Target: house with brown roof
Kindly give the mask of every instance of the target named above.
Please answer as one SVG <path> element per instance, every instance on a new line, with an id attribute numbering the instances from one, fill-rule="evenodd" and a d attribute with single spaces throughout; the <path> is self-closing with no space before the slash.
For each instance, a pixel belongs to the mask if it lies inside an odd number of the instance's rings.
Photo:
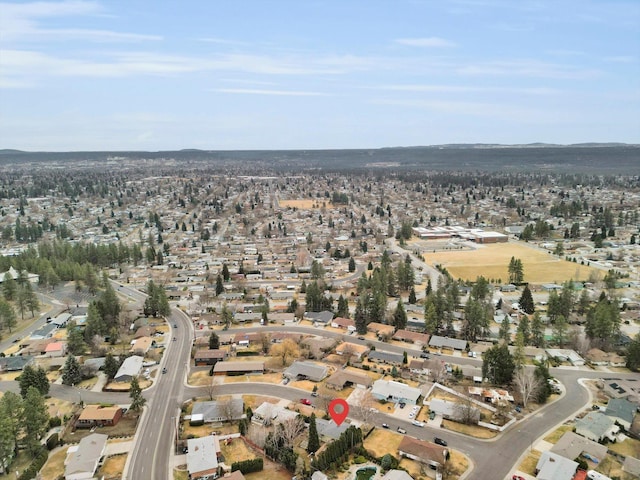
<path id="1" fill-rule="evenodd" d="M 367 325 L 367 331 L 373 332 L 379 336 L 386 336 L 391 337 L 394 333 L 395 327 L 391 325 L 382 324 L 377 322 L 372 322 Z"/>
<path id="2" fill-rule="evenodd" d="M 86 405 L 82 411 L 76 422 L 76 428 L 90 428 L 96 426 L 113 426 L 117 424 L 123 414 L 122 408 L 115 406 L 91 405 Z"/>
<path id="3" fill-rule="evenodd" d="M 367 388 L 371 386 L 373 382 L 371 378 L 367 374 L 359 373 L 346 369 L 344 370 L 339 370 L 332 375 L 326 380 L 325 385 L 329 388 L 336 390 L 341 390 L 346 386 L 350 386 L 355 385 Z"/>
<path id="4" fill-rule="evenodd" d="M 48 357 L 62 357 L 66 355 L 67 350 L 67 346 L 66 342 L 51 342 L 46 345 L 44 355 Z"/>
<path id="5" fill-rule="evenodd" d="M 612 352 L 605 352 L 601 350 L 596 348 L 591 348 L 584 357 L 593 365 L 600 366 L 624 366 L 626 362 L 624 357 Z"/>
<path id="6" fill-rule="evenodd" d="M 155 340 L 150 337 L 142 337 L 132 341 L 132 345 L 130 349 L 130 352 L 136 355 L 140 355 L 144 356 L 152 346 L 155 346 Z"/>
<path id="7" fill-rule="evenodd" d="M 149 326 L 144 325 L 146 326 L 142 326 L 137 329 L 134 335 L 134 339 L 138 339 L 142 337 L 151 337 L 156 331 L 157 330 L 153 327 Z"/>
<path id="8" fill-rule="evenodd" d="M 214 366 L 214 375 L 233 375 L 256 374 L 262 374 L 265 370 L 265 363 L 262 361 L 225 361 L 221 362 L 217 362 Z"/>
<path id="9" fill-rule="evenodd" d="M 228 356 L 227 350 L 215 349 L 198 349 L 194 355 L 194 360 L 195 366 L 211 365 L 215 365 L 218 361 L 224 361 Z"/>
<path id="10" fill-rule="evenodd" d="M 346 318 L 340 317 L 335 317 L 331 322 L 331 327 L 338 328 L 350 331 L 355 331 L 356 329 L 354 320 Z"/>
<path id="11" fill-rule="evenodd" d="M 405 457 L 436 468 L 436 469 L 445 464 L 449 457 L 448 449 L 430 442 L 420 440 L 407 436 L 403 436 L 402 440 L 398 448 L 398 453 L 400 457 Z"/>
<path id="12" fill-rule="evenodd" d="M 367 353 L 369 352 L 369 348 L 367 346 L 348 342 L 344 342 L 337 346 L 335 350 L 337 355 L 350 356 L 360 359 Z"/>
<path id="13" fill-rule="evenodd" d="M 392 339 L 412 343 L 420 346 L 423 345 L 428 345 L 430 337 L 430 334 L 421 333 L 408 330 L 400 329 L 393 335 Z"/>

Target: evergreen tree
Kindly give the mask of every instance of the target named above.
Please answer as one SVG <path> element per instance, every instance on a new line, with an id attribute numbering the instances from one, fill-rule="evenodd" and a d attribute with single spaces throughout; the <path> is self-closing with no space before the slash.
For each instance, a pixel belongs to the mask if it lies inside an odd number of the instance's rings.
<path id="1" fill-rule="evenodd" d="M 531 326 L 531 343 L 535 346 L 542 349 L 545 345 L 544 327 L 539 313 L 535 312 L 532 319 Z"/>
<path id="2" fill-rule="evenodd" d="M 363 335 L 367 333 L 367 324 L 365 312 L 364 310 L 362 298 L 357 301 L 354 317 L 355 326 L 358 334 Z"/>
<path id="3" fill-rule="evenodd" d="M 209 337 L 209 349 L 218 349 L 220 348 L 220 344 L 218 334 L 217 336 L 216 332 L 212 332 Z"/>
<path id="4" fill-rule="evenodd" d="M 146 400 L 142 395 L 142 393 L 137 377 L 134 377 L 130 384 L 130 390 L 129 394 L 131 401 L 130 409 L 135 412 L 140 412 L 145 404 Z"/>
<path id="5" fill-rule="evenodd" d="M 433 290 L 432 286 L 431 279 L 429 276 L 427 283 L 427 285 L 425 289 L 425 296 L 429 296 L 432 292 Z"/>
<path id="6" fill-rule="evenodd" d="M 62 383 L 65 385 L 74 385 L 78 383 L 82 380 L 82 375 L 80 370 L 80 366 L 75 356 L 69 354 L 63 368 Z"/>
<path id="7" fill-rule="evenodd" d="M 224 288 L 222 276 L 218 274 L 216 278 L 216 286 L 215 288 L 216 296 L 218 296 L 224 292 Z"/>
<path id="8" fill-rule="evenodd" d="M 43 395 L 48 394 L 50 385 L 45 370 L 41 367 L 33 367 L 27 364 L 18 379 L 20 387 L 20 393 L 23 398 L 25 398 L 30 387 L 34 387 Z"/>
<path id="9" fill-rule="evenodd" d="M 405 311 L 401 301 L 398 301 L 397 306 L 394 312 L 393 317 L 394 324 L 397 330 L 405 329 L 407 324 L 407 315 Z"/>
<path id="10" fill-rule="evenodd" d="M 311 414 L 309 425 L 309 431 L 308 435 L 309 435 L 307 446 L 307 452 L 312 453 L 316 452 L 320 447 L 319 435 L 317 429 L 315 412 Z"/>
<path id="11" fill-rule="evenodd" d="M 531 291 L 528 285 L 526 285 L 520 298 L 518 303 L 521 309 L 527 314 L 533 314 L 535 310 L 534 302 Z"/>
<path id="12" fill-rule="evenodd" d="M 561 348 L 565 345 L 567 341 L 568 329 L 568 323 L 564 316 L 559 315 L 556 320 L 553 326 L 553 334 L 554 342 Z"/>
<path id="13" fill-rule="evenodd" d="M 498 337 L 501 339 L 508 345 L 510 342 L 510 327 L 509 316 L 505 315 L 500 325 Z"/>
<path id="14" fill-rule="evenodd" d="M 23 404 L 24 405 L 23 422 L 25 437 L 27 449 L 31 455 L 35 454 L 40 448 L 40 440 L 43 434 L 47 431 L 49 416 L 46 408 L 44 396 L 37 388 L 32 386 L 27 390 Z"/>
<path id="15" fill-rule="evenodd" d="M 494 346 L 488 349 L 483 356 L 483 360 L 482 373 L 484 378 L 488 378 L 491 383 L 501 385 L 505 385 L 511 382 L 516 366 L 513 358 L 508 349 L 506 344 Z"/>
<path id="16" fill-rule="evenodd" d="M 626 366 L 632 371 L 636 372 L 640 371 L 640 333 L 635 336 L 635 337 L 630 343 L 627 348 L 626 355 Z"/>
<path id="17" fill-rule="evenodd" d="M 5 273 L 2 285 L 2 293 L 5 299 L 9 301 L 13 301 L 16 297 L 18 289 L 17 283 L 10 273 Z"/>
<path id="18" fill-rule="evenodd" d="M 417 300 L 416 295 L 415 288 L 412 286 L 409 293 L 408 302 L 410 305 L 416 304 Z"/>
<path id="19" fill-rule="evenodd" d="M 223 279 L 225 282 L 229 281 L 230 277 L 230 273 L 227 264 L 225 263 L 222 268 L 222 275 Z"/>
<path id="20" fill-rule="evenodd" d="M 517 329 L 517 333 L 521 334 L 525 345 L 529 345 L 531 341 L 530 323 L 528 315 L 523 315 L 521 319 Z"/>
<path id="21" fill-rule="evenodd" d="M 539 363 L 534 370 L 534 374 L 540 386 L 537 392 L 536 399 L 537 403 L 542 404 L 546 403 L 547 400 L 551 394 L 551 387 L 548 381 L 551 377 L 547 367 L 544 363 Z"/>
<path id="22" fill-rule="evenodd" d="M 348 268 L 349 272 L 354 272 L 356 269 L 356 265 L 355 261 L 353 257 L 352 256 L 349 260 Z"/>
<path id="23" fill-rule="evenodd" d="M 12 329 L 17 325 L 17 320 L 15 312 L 10 304 L 5 300 L 0 298 L 0 326 L 3 328 L 7 328 L 11 334 Z"/>
<path id="24" fill-rule="evenodd" d="M 117 373 L 120 367 L 120 363 L 110 352 L 106 355 L 103 369 L 105 374 L 106 374 L 108 379 L 113 379 Z"/>
<path id="25" fill-rule="evenodd" d="M 343 318 L 350 318 L 350 315 L 348 305 L 348 300 L 341 294 L 339 298 L 338 299 L 337 310 L 336 315 Z"/>
<path id="26" fill-rule="evenodd" d="M 86 346 L 84 339 L 83 333 L 79 327 L 77 327 L 74 320 L 70 320 L 67 324 L 67 344 L 69 353 L 73 355 L 80 355 L 84 353 Z"/>

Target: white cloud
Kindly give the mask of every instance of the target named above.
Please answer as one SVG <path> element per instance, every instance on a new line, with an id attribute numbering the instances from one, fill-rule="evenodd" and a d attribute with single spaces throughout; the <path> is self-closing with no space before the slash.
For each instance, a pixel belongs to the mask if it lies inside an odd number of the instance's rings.
<path id="1" fill-rule="evenodd" d="M 437 93 L 510 93 L 530 95 L 552 95 L 560 93 L 560 90 L 544 87 L 490 87 L 461 85 L 438 85 L 416 84 L 400 84 L 396 85 L 388 85 L 380 87 L 385 90 L 418 92 Z"/>
<path id="2" fill-rule="evenodd" d="M 620 63 L 627 64 L 636 63 L 638 60 L 638 58 L 633 56 L 623 55 L 619 55 L 621 56 L 613 56 L 604 58 L 605 62 Z"/>
<path id="3" fill-rule="evenodd" d="M 577 79 L 594 78 L 602 73 L 597 70 L 580 68 L 569 65 L 540 62 L 541 61 L 524 59 L 522 60 L 496 61 L 464 66 L 459 68 L 457 72 L 464 75 L 493 76 L 523 76 L 558 79 Z"/>
<path id="4" fill-rule="evenodd" d="M 423 38 L 400 38 L 395 40 L 395 43 L 408 46 L 419 47 L 451 47 L 455 46 L 455 43 L 449 41 L 438 37 L 425 37 Z"/>
<path id="5" fill-rule="evenodd" d="M 211 90 L 212 91 L 223 93 L 238 94 L 260 95 L 283 96 L 326 96 L 325 93 L 310 91 L 281 90 L 253 89 L 219 88 Z"/>

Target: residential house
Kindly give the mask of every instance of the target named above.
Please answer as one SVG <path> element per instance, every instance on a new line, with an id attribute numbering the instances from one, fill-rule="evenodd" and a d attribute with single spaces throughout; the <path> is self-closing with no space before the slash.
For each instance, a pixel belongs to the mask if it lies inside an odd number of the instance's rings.
<path id="1" fill-rule="evenodd" d="M 283 372 L 283 376 L 292 380 L 303 380 L 307 379 L 316 382 L 322 381 L 328 375 L 328 368 L 327 366 L 308 361 L 296 361 Z"/>
<path id="2" fill-rule="evenodd" d="M 414 480 L 413 477 L 403 470 L 390 470 L 380 479 L 383 480 Z"/>
<path id="3" fill-rule="evenodd" d="M 134 339 L 136 339 L 144 337 L 151 337 L 156 333 L 156 329 L 153 327 L 146 325 L 145 325 L 136 329 L 134 336 Z"/>
<path id="4" fill-rule="evenodd" d="M 197 415 L 201 415 L 203 423 L 208 423 L 228 421 L 238 420 L 245 418 L 244 409 L 244 404 L 242 398 L 232 398 L 227 401 L 209 401 L 195 402 L 193 405 L 192 414 L 192 418 Z"/>
<path id="5" fill-rule="evenodd" d="M 214 365 L 220 361 L 224 361 L 228 356 L 227 350 L 217 349 L 197 349 L 194 355 L 194 360 L 195 366 Z"/>
<path id="6" fill-rule="evenodd" d="M 430 337 L 430 334 L 420 333 L 414 331 L 399 329 L 401 330 L 396 331 L 392 338 L 395 340 L 416 344 L 417 346 L 428 345 Z"/>
<path id="7" fill-rule="evenodd" d="M 467 346 L 467 341 L 465 340 L 456 339 L 440 336 L 432 335 L 429 341 L 429 346 L 433 348 L 447 348 L 455 350 L 462 351 L 466 350 Z"/>
<path id="8" fill-rule="evenodd" d="M 443 465 L 448 460 L 449 454 L 448 449 L 430 442 L 419 440 L 409 436 L 403 436 L 398 449 L 399 457 L 406 457 L 427 465 L 436 469 Z"/>
<path id="9" fill-rule="evenodd" d="M 64 463 L 65 467 L 64 476 L 65 480 L 86 480 L 93 479 L 100 462 L 105 453 L 107 443 L 108 435 L 93 433 L 80 440 L 79 444 L 69 447 L 66 459 Z"/>
<path id="10" fill-rule="evenodd" d="M 258 408 L 253 411 L 253 415 L 251 419 L 252 423 L 268 426 L 272 424 L 277 424 L 297 417 L 299 413 L 285 408 L 277 404 L 273 404 L 268 402 L 263 402 Z"/>
<path id="11" fill-rule="evenodd" d="M 336 354 L 341 355 L 354 357 L 359 360 L 368 352 L 369 352 L 369 348 L 367 346 L 348 342 L 344 342 L 337 346 L 335 350 Z"/>
<path id="12" fill-rule="evenodd" d="M 600 460 L 604 459 L 607 453 L 607 447 L 598 443 L 576 434 L 576 433 L 569 431 L 564 433 L 562 437 L 558 441 L 551 449 L 550 451 L 563 457 L 572 460 L 574 460 L 583 453 L 587 453 L 592 457 Z"/>
<path id="13" fill-rule="evenodd" d="M 442 416 L 443 418 L 459 422 L 466 422 L 470 421 L 475 424 L 479 422 L 481 417 L 481 413 L 479 409 L 470 404 L 466 405 L 460 402 L 455 402 L 438 398 L 432 398 L 429 402 L 429 407 L 430 411 Z"/>
<path id="14" fill-rule="evenodd" d="M 622 398 L 609 400 L 606 409 L 604 413 L 628 431 L 632 425 L 638 406 L 637 404 Z"/>
<path id="15" fill-rule="evenodd" d="M 421 394 L 421 390 L 399 382 L 380 379 L 374 382 L 371 392 L 374 398 L 395 403 L 401 403 L 416 404 Z"/>
<path id="16" fill-rule="evenodd" d="M 143 357 L 134 355 L 125 359 L 114 377 L 114 382 L 130 382 L 134 377 L 138 376 L 142 368 Z"/>
<path id="17" fill-rule="evenodd" d="M 67 346 L 66 342 L 51 342 L 46 345 L 44 355 L 48 357 L 65 357 L 67 350 Z"/>
<path id="18" fill-rule="evenodd" d="M 54 318 L 48 323 L 50 323 L 54 325 L 58 328 L 64 328 L 68 325 L 67 324 L 72 317 L 71 313 L 65 312 L 63 312 Z"/>
<path id="19" fill-rule="evenodd" d="M 209 435 L 204 437 L 189 439 L 187 441 L 187 468 L 190 480 L 196 480 L 200 479 L 205 480 L 213 479 L 217 477 L 219 464 L 218 460 L 221 450 L 218 437 L 217 435 Z"/>
<path id="20" fill-rule="evenodd" d="M 354 319 L 350 319 L 341 317 L 335 317 L 331 322 L 331 327 L 343 329 L 352 332 L 356 330 Z"/>
<path id="21" fill-rule="evenodd" d="M 151 347 L 155 346 L 156 343 L 154 339 L 150 337 L 143 337 L 136 339 L 132 340 L 131 345 L 130 352 L 136 355 L 144 356 L 148 352 Z"/>
<path id="22" fill-rule="evenodd" d="M 373 332 L 379 337 L 387 337 L 391 338 L 395 331 L 395 327 L 391 325 L 384 324 L 376 322 L 372 322 L 367 325 L 367 331 Z"/>
<path id="23" fill-rule="evenodd" d="M 626 362 L 623 357 L 615 353 L 609 352 L 605 352 L 601 350 L 596 348 L 591 348 L 584 357 L 593 365 L 598 366 L 624 366 Z"/>
<path id="24" fill-rule="evenodd" d="M 539 480 L 572 480 L 576 472 L 578 465 L 578 463 L 550 451 L 544 451 L 542 454 L 536 465 L 536 478 Z"/>
<path id="25" fill-rule="evenodd" d="M 427 360 L 421 359 L 412 358 L 409 362 L 408 367 L 411 373 L 428 375 L 429 373 L 428 363 Z"/>
<path id="26" fill-rule="evenodd" d="M 339 426 L 332 420 L 327 420 L 320 418 L 316 418 L 316 424 L 318 433 L 320 438 L 322 442 L 327 442 L 338 439 L 342 433 L 343 433 L 349 428 L 350 424 L 346 422 L 341 423 Z"/>
<path id="27" fill-rule="evenodd" d="M 633 477 L 640 478 L 640 459 L 635 458 L 629 455 L 626 457 L 622 467 L 622 470 L 630 476 Z"/>
<path id="28" fill-rule="evenodd" d="M 221 362 L 217 362 L 214 366 L 214 375 L 228 375 L 261 374 L 265 372 L 264 361 L 225 361 Z"/>
<path id="29" fill-rule="evenodd" d="M 16 356 L 0 357 L 0 373 L 8 372 L 21 371 L 28 365 L 32 365 L 34 361 L 34 356 L 24 355 L 22 356 Z"/>
<path id="30" fill-rule="evenodd" d="M 329 325 L 334 316 L 333 312 L 327 311 L 323 311 L 321 312 L 304 312 L 303 318 L 312 322 L 318 325 L 325 325 L 323 326 Z"/>
<path id="31" fill-rule="evenodd" d="M 569 349 L 546 349 L 545 351 L 550 358 L 556 358 L 563 362 L 568 362 L 575 366 L 583 366 L 585 362 L 583 358 L 579 354 L 573 350 Z"/>
<path id="32" fill-rule="evenodd" d="M 615 380 L 607 380 L 602 382 L 602 386 L 605 393 L 611 398 L 625 398 L 633 402 L 640 404 L 640 381 L 624 379 L 617 379 Z"/>
<path id="33" fill-rule="evenodd" d="M 388 352 L 377 350 L 375 350 L 368 353 L 367 358 L 370 362 L 375 362 L 382 363 L 399 366 L 403 364 L 403 355 L 399 353 Z"/>
<path id="34" fill-rule="evenodd" d="M 576 421 L 575 433 L 596 442 L 599 442 L 607 438 L 611 441 L 615 441 L 615 437 L 619 431 L 619 427 L 615 425 L 614 419 L 598 411 L 591 411 L 586 416 L 581 419 Z"/>
<path id="35" fill-rule="evenodd" d="M 117 424 L 123 414 L 122 408 L 118 406 L 85 405 L 81 413 L 76 422 L 76 428 L 90 428 L 96 426 L 113 426 Z"/>
<path id="36" fill-rule="evenodd" d="M 369 388 L 372 384 L 372 378 L 363 373 L 358 373 L 347 369 L 343 369 L 336 372 L 327 379 L 325 383 L 326 387 L 337 390 L 341 390 L 346 386 L 350 386 L 355 385 L 361 388 Z"/>
<path id="37" fill-rule="evenodd" d="M 39 340 L 51 338 L 54 334 L 57 329 L 57 326 L 51 323 L 46 325 L 34 331 L 29 337 L 33 340 Z"/>
<path id="38" fill-rule="evenodd" d="M 297 343 L 300 343 L 303 337 L 302 334 L 287 332 L 272 332 L 270 338 L 272 343 L 281 343 L 284 339 L 289 338 L 293 340 Z"/>
<path id="39" fill-rule="evenodd" d="M 311 479 L 312 480 L 329 480 L 329 477 L 325 474 L 319 471 L 316 471 L 312 474 Z"/>

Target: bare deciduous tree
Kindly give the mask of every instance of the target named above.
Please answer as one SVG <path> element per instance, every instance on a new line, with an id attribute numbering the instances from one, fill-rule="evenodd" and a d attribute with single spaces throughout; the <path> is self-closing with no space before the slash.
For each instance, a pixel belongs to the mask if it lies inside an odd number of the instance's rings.
<path id="1" fill-rule="evenodd" d="M 521 396 L 524 408 L 526 408 L 529 401 L 532 398 L 537 394 L 541 386 L 540 379 L 536 377 L 533 369 L 527 368 L 520 368 L 514 376 L 514 384 Z"/>
<path id="2" fill-rule="evenodd" d="M 261 332 L 258 337 L 259 337 L 259 343 L 261 346 L 262 351 L 263 355 L 268 353 L 271 346 L 271 338 L 270 334 L 263 332 Z"/>
<path id="3" fill-rule="evenodd" d="M 446 379 L 447 374 L 445 365 L 443 361 L 436 359 L 430 359 L 427 366 L 429 370 L 429 377 L 431 381 L 441 383 Z"/>
<path id="4" fill-rule="evenodd" d="M 289 338 L 285 338 L 281 343 L 275 344 L 271 346 L 270 353 L 272 356 L 280 358 L 282 366 L 286 366 L 291 359 L 298 358 L 300 352 L 297 343 L 293 340 Z"/>
<path id="5" fill-rule="evenodd" d="M 277 426 L 276 430 L 275 435 L 281 438 L 284 442 L 284 447 L 289 447 L 293 446 L 293 442 L 305 429 L 305 425 L 303 419 L 299 416 L 295 416 L 297 417 L 287 419 L 282 422 Z"/>
<path id="6" fill-rule="evenodd" d="M 374 406 L 376 401 L 372 394 L 370 390 L 367 390 L 359 397 L 357 407 L 357 412 L 365 424 L 370 424 L 376 418 L 378 411 Z"/>
<path id="7" fill-rule="evenodd" d="M 465 396 L 456 402 L 455 410 L 456 418 L 459 422 L 469 425 L 473 424 L 477 424 L 480 416 L 478 410 L 475 406 L 471 398 L 465 395 Z"/>
<path id="8" fill-rule="evenodd" d="M 217 386 L 215 383 L 215 378 L 216 377 L 212 376 L 210 383 L 209 383 L 201 388 L 203 388 L 204 395 L 205 394 L 210 398 L 208 399 L 212 401 L 215 396 L 216 396 Z"/>

